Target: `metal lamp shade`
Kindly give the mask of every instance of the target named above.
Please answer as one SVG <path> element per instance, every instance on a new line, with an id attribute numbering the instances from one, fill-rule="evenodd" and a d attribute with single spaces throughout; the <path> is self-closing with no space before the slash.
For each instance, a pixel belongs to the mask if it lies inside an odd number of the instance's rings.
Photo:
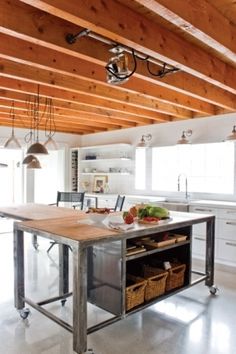
<path id="1" fill-rule="evenodd" d="M 58 148 L 57 144 L 53 138 L 51 137 L 49 137 L 44 144 L 45 147 L 49 150 L 58 150 Z"/>
<path id="2" fill-rule="evenodd" d="M 27 165 L 27 169 L 40 169 L 42 168 L 40 163 L 38 159 L 34 156 L 34 159 Z"/>
<path id="3" fill-rule="evenodd" d="M 48 154 L 48 152 L 44 145 L 40 144 L 42 143 L 37 142 L 33 144 L 28 148 L 27 153 L 28 154 L 36 155 L 39 154 Z"/>
<path id="4" fill-rule="evenodd" d="M 22 163 L 23 164 L 28 164 L 30 163 L 35 159 L 37 158 L 33 155 L 27 155 L 24 159 Z"/>
<path id="5" fill-rule="evenodd" d="M 4 145 L 4 148 L 11 149 L 21 149 L 21 146 L 14 134 L 14 132 L 12 132 L 12 134 L 10 138 L 8 139 Z"/>

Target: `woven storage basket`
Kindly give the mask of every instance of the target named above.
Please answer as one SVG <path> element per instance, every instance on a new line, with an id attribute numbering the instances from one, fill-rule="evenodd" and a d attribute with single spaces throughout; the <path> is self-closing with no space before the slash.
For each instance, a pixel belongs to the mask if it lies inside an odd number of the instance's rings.
<path id="1" fill-rule="evenodd" d="M 166 282 L 166 291 L 169 291 L 176 288 L 183 286 L 184 282 L 184 274 L 186 269 L 186 265 L 185 264 L 177 265 L 173 265 L 172 263 L 172 268 L 168 270 L 168 276 Z"/>
<path id="2" fill-rule="evenodd" d="M 166 284 L 166 280 L 168 276 L 168 272 L 164 272 L 157 275 L 147 278 L 147 284 L 145 290 L 145 301 L 148 301 L 161 295 L 165 293 Z"/>
<path id="3" fill-rule="evenodd" d="M 143 303 L 144 301 L 145 290 L 147 282 L 145 279 L 138 277 L 127 274 L 127 280 L 134 282 L 135 284 L 126 287 L 126 309 L 127 311 Z"/>

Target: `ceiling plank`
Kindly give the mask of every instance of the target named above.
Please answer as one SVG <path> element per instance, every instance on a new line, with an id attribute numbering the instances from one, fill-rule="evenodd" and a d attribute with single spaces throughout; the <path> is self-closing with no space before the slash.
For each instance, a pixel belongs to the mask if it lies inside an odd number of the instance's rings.
<path id="1" fill-rule="evenodd" d="M 55 15 L 82 27 L 87 28 L 99 34 L 129 47 L 133 48 L 154 58 L 178 67 L 187 72 L 202 79 L 212 83 L 233 93 L 236 93 L 236 70 L 216 57 L 214 57 L 199 47 L 184 40 L 172 32 L 117 2 L 112 0 L 106 2 L 94 0 L 89 0 L 89 7 L 87 2 L 80 2 L 79 5 L 77 0 L 72 0 L 69 2 L 65 0 L 21 0 L 21 1 L 37 8 Z"/>
<path id="2" fill-rule="evenodd" d="M 84 80 L 74 77 L 61 75 L 55 72 L 31 67 L 27 65 L 17 63 L 3 59 L 0 59 L 0 72 L 2 76 L 15 78 L 39 84 L 43 84 L 51 87 L 64 88 L 69 91 L 86 93 L 87 95 L 92 96 L 105 97 L 111 100 L 121 102 L 126 102 L 137 107 L 143 107 L 162 113 L 179 117 L 192 118 L 194 113 L 180 107 L 175 107 L 172 105 L 163 103 L 142 94 L 130 92 L 126 90 L 120 90 L 114 87 L 101 85 L 92 81 Z"/>
<path id="3" fill-rule="evenodd" d="M 176 0 L 131 0 L 143 6 L 185 31 L 193 36 L 216 51 L 226 56 L 234 63 L 236 63 L 236 26 L 222 14 L 213 6 L 204 0 L 193 1 L 189 0 L 182 1 Z"/>
<path id="4" fill-rule="evenodd" d="M 48 70 L 52 70 L 62 74 L 71 75 L 71 76 L 91 80 L 106 85 L 106 81 L 105 68 L 102 66 L 94 63 L 92 66 L 90 62 L 44 47 L 39 47 L 32 43 L 25 41 L 0 33 L 0 57 L 5 59 L 17 61 L 16 62 Z M 213 115 L 216 111 L 214 106 L 198 99 L 190 97 L 165 87 L 161 87 L 140 78 L 134 77 L 119 88 L 122 89 L 127 89 L 132 92 L 136 91 L 159 100 L 164 103 L 168 103 L 194 111 Z"/>
<path id="5" fill-rule="evenodd" d="M 136 123 L 126 121 L 112 118 L 108 118 L 102 115 L 102 114 L 94 116 L 91 112 L 87 113 L 82 112 L 78 110 L 71 109 L 60 107 L 54 105 L 54 116 L 56 122 L 62 116 L 69 119 L 73 122 L 80 120 L 84 124 L 86 125 L 86 121 L 95 126 L 100 126 L 104 128 L 127 128 L 136 126 Z M 17 115 L 18 110 L 22 111 L 27 115 L 27 110 L 25 101 L 19 101 L 14 100 L 14 106 Z M 0 106 L 9 108 L 9 113 L 12 105 L 12 100 L 8 99 L 0 98 Z M 39 108 L 40 115 L 44 113 L 44 105 L 40 103 Z M 138 124 L 145 124 L 143 123 L 138 121 Z"/>
<path id="6" fill-rule="evenodd" d="M 68 22 L 46 13 L 31 7 L 16 0 L 7 1 L 3 0 L 0 3 L 0 31 L 17 38 L 21 38 L 36 44 L 45 46 L 70 55 L 84 59 L 89 60 L 93 63 L 97 63 L 101 65 L 105 65 L 109 58 L 108 46 L 102 43 L 89 38 L 80 38 L 79 42 L 72 46 L 66 43 L 65 39 L 66 33 L 77 33 L 80 28 Z M 235 110 L 236 106 L 234 95 L 201 79 L 184 72 L 179 72 L 174 75 L 169 75 L 162 79 L 157 78 L 148 74 L 145 64 L 140 61 L 135 76 L 153 83 L 169 88 L 174 89 L 189 96 L 194 97 L 209 103 L 219 105 L 223 108 Z"/>

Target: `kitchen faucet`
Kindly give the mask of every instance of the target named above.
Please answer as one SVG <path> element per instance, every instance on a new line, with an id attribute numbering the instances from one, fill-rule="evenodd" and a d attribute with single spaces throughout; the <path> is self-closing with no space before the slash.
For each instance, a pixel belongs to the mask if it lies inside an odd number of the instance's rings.
<path id="1" fill-rule="evenodd" d="M 178 177 L 178 192 L 180 191 L 180 187 L 181 177 L 184 177 L 185 179 L 185 197 L 187 201 L 188 197 L 188 180 L 186 175 L 184 174 L 179 174 Z"/>

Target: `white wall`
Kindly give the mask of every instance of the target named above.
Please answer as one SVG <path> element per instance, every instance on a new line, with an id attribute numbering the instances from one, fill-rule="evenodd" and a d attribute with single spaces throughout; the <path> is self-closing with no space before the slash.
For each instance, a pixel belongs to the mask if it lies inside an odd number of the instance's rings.
<path id="1" fill-rule="evenodd" d="M 151 133 L 153 137 L 150 145 L 155 146 L 174 145 L 181 135 L 183 130 L 192 129 L 193 133 L 191 137 L 191 142 L 196 143 L 219 142 L 223 140 L 231 133 L 233 125 L 236 124 L 236 113 L 231 113 L 231 114 L 215 116 L 207 118 L 198 118 L 174 122 L 155 124 L 144 126 L 107 132 L 81 136 L 81 142 L 82 146 L 86 146 L 99 144 L 122 143 L 129 143 L 136 145 L 139 141 L 142 135 L 145 134 Z"/>

